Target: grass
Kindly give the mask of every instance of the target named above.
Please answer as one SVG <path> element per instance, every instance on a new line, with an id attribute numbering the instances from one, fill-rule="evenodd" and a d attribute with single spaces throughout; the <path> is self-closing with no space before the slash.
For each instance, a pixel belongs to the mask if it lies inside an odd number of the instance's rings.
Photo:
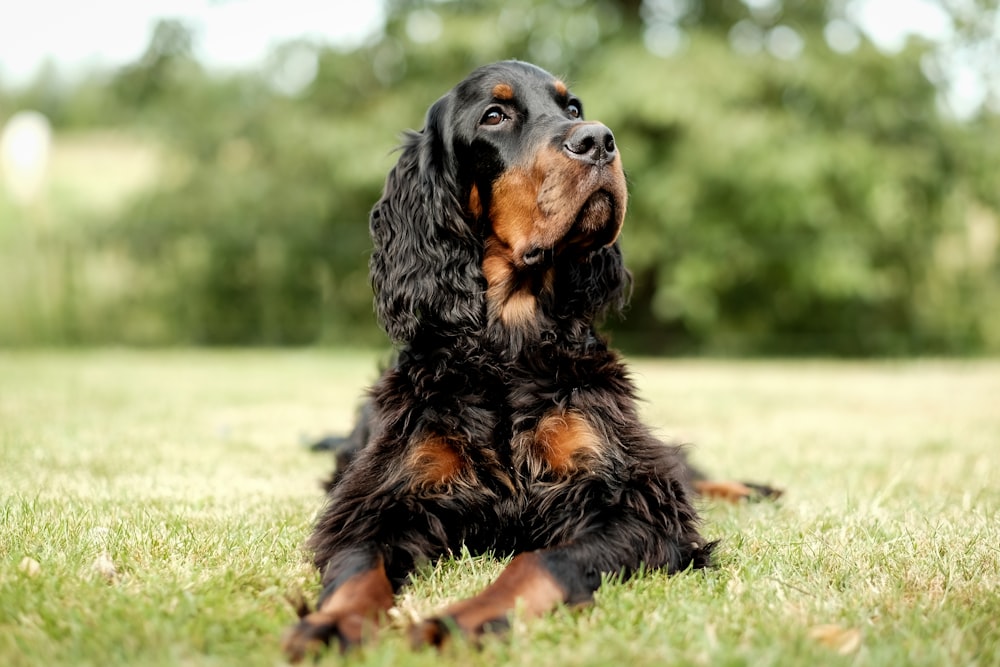
<path id="1" fill-rule="evenodd" d="M 595 605 L 528 621 L 517 619 L 509 636 L 481 648 L 411 651 L 399 629 L 347 658 L 328 654 L 322 664 L 383 665 L 631 665 L 1000 665 L 1000 362 L 908 362 L 880 363 L 641 361 L 634 364 L 648 419 L 665 435 L 694 442 L 696 460 L 720 475 L 773 482 L 789 489 L 781 503 L 705 507 L 705 533 L 723 540 L 715 570 L 671 577 L 655 573 L 602 587 Z M 282 665 L 278 638 L 294 616 L 286 595 L 315 594 L 316 576 L 305 563 L 301 545 L 322 499 L 316 482 L 328 471 L 326 456 L 307 453 L 300 439 L 349 427 L 359 390 L 374 376 L 374 355 L 325 352 L 174 352 L 86 351 L 0 353 L 0 665 Z M 462 557 L 426 571 L 399 597 L 398 624 L 485 585 L 503 566 L 492 560 Z"/>

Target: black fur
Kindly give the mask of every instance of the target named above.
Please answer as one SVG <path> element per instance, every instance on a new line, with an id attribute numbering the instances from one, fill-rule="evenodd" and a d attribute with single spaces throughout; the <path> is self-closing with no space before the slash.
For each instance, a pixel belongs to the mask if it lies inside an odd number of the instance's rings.
<path id="1" fill-rule="evenodd" d="M 633 574 L 641 568 L 675 571 L 708 565 L 713 544 L 701 537 L 688 483 L 692 475 L 679 450 L 656 439 L 637 417 L 635 389 L 621 360 L 595 328 L 605 315 L 623 308 L 631 285 L 616 238 L 624 212 L 624 182 L 610 130 L 575 115 L 579 103 L 550 75 L 530 65 L 511 61 L 480 68 L 430 108 L 422 132 L 409 133 L 370 218 L 374 250 L 370 265 L 377 317 L 398 347 L 398 358 L 372 389 L 361 421 L 337 460 L 342 463 L 308 545 L 322 574 L 325 599 L 362 563 L 381 562 L 395 590 L 419 564 L 467 547 L 473 554 L 536 552 L 570 603 L 588 600 L 605 574 Z M 508 212 L 536 204 L 553 215 L 532 227 Z M 533 192 L 510 191 L 528 173 L 547 179 Z M 596 190 L 577 195 L 576 184 L 600 176 Z M 488 113 L 497 106 L 507 118 L 496 125 Z"/>

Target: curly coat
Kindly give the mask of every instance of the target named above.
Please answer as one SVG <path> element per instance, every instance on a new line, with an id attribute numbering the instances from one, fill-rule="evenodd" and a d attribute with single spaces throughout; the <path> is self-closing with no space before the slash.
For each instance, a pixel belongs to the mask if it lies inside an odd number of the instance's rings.
<path id="1" fill-rule="evenodd" d="M 415 641 L 438 644 L 457 631 L 473 638 L 504 625 L 515 604 L 536 615 L 558 604 L 589 601 L 605 575 L 630 575 L 642 568 L 672 572 L 709 565 L 713 544 L 701 536 L 691 488 L 693 475 L 679 449 L 655 438 L 637 415 L 635 388 L 622 361 L 595 328 L 604 316 L 623 308 L 631 285 L 618 242 L 627 203 L 625 176 L 612 132 L 602 124 L 584 120 L 582 104 L 559 79 L 525 62 L 507 61 L 479 68 L 429 108 L 423 131 L 409 133 L 369 221 L 374 250 L 370 264 L 377 317 L 398 348 L 398 358 L 370 391 L 360 448 L 344 458 L 308 544 L 324 584 L 316 611 L 303 613 L 285 641 L 287 655 L 296 660 L 321 644 L 353 645 L 384 621 L 394 595 L 417 565 L 466 548 L 472 553 L 516 554 L 499 578 L 479 595 L 454 604 L 412 629 Z"/>

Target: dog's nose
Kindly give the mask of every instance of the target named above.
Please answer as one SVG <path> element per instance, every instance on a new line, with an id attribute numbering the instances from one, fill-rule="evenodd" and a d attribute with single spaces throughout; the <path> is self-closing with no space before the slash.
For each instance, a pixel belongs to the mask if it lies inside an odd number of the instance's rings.
<path id="1" fill-rule="evenodd" d="M 567 138 L 564 144 L 564 149 L 570 157 L 596 164 L 603 164 L 609 162 L 615 157 L 616 147 L 614 136 L 610 129 L 601 123 L 587 123 L 576 126 Z"/>

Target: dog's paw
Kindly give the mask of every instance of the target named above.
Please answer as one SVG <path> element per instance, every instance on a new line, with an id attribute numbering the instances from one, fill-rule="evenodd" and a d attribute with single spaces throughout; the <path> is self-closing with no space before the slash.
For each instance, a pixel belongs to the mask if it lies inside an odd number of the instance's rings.
<path id="1" fill-rule="evenodd" d="M 714 481 L 705 480 L 694 482 L 694 489 L 701 497 L 733 503 L 745 501 L 776 500 L 783 495 L 783 490 L 765 485 L 747 482 L 727 481 Z"/>
<path id="2" fill-rule="evenodd" d="M 410 634 L 411 642 L 414 647 L 429 646 L 442 647 L 454 638 L 476 645 L 480 643 L 484 635 L 491 634 L 500 634 L 507 631 L 510 626 L 510 619 L 505 615 L 487 620 L 473 619 L 466 615 L 445 615 L 427 619 L 411 627 Z"/>
<path id="3" fill-rule="evenodd" d="M 743 481 L 742 484 L 750 490 L 751 494 L 747 499 L 752 501 L 757 500 L 778 500 L 784 494 L 784 490 L 764 484 Z"/>
<path id="4" fill-rule="evenodd" d="M 449 625 L 454 626 L 454 619 L 436 618 L 430 618 L 422 621 L 410 627 L 410 636 L 412 647 L 417 648 L 423 646 L 430 646 L 441 647 L 452 634 L 452 629 Z"/>
<path id="5" fill-rule="evenodd" d="M 298 623 L 287 631 L 282 642 L 283 651 L 290 662 L 297 663 L 309 656 L 316 656 L 329 646 L 336 646 L 342 653 L 361 644 L 366 624 L 362 616 L 355 614 L 348 614 L 337 616 L 322 612 L 314 612 L 301 617 Z"/>

